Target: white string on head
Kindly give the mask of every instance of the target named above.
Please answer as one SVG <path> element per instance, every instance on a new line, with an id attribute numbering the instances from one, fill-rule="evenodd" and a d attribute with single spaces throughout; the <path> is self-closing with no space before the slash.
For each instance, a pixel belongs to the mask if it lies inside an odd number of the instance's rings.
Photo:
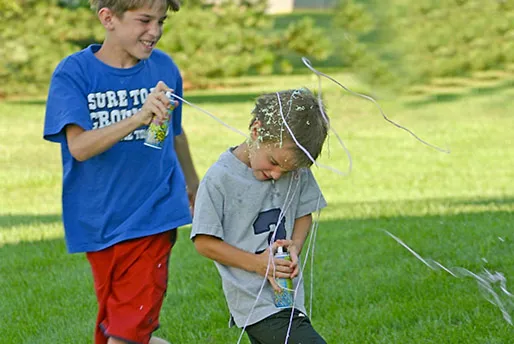
<path id="1" fill-rule="evenodd" d="M 438 262 L 431 259 L 425 259 L 417 253 L 401 240 L 386 230 L 385 233 L 386 233 L 431 269 L 434 270 L 442 269 L 454 277 L 473 277 L 477 282 L 480 290 L 483 294 L 487 301 L 499 308 L 504 318 L 510 325 L 514 325 L 510 314 L 507 307 L 493 288 L 493 285 L 500 283 L 500 289 L 509 299 L 511 307 L 512 305 L 512 298 L 514 298 L 513 294 L 507 290 L 506 283 L 506 279 L 502 272 L 496 272 L 492 273 L 486 269 L 481 273 L 477 274 L 467 269 L 460 267 L 455 267 L 451 269 L 447 268 Z"/>
<path id="2" fill-rule="evenodd" d="M 330 170 L 340 175 L 346 175 L 348 174 L 342 172 L 335 168 L 321 164 L 319 164 L 305 148 L 299 143 L 294 134 L 289 126 L 283 113 L 281 100 L 279 92 L 276 92 L 279 105 L 279 112 L 281 116 L 283 122 L 296 145 L 300 148 L 313 164 L 318 167 Z M 343 143 L 343 146 L 346 150 L 346 148 Z M 342 140 L 341 143 L 342 145 Z"/>
<path id="3" fill-rule="evenodd" d="M 324 73 L 321 72 L 312 67 L 311 62 L 306 58 L 302 56 L 302 60 L 306 67 L 308 68 L 318 76 L 319 80 L 321 80 L 321 76 L 325 77 L 338 85 L 351 94 L 368 100 L 372 102 L 379 110 L 383 118 L 388 122 L 396 127 L 406 131 L 416 139 L 422 143 L 441 152 L 446 153 L 450 153 L 449 149 L 444 149 L 431 144 L 422 139 L 406 127 L 400 125 L 393 121 L 388 118 L 384 112 L 381 107 L 375 99 L 369 96 L 359 93 L 353 91 L 348 88 L 333 78 Z"/>

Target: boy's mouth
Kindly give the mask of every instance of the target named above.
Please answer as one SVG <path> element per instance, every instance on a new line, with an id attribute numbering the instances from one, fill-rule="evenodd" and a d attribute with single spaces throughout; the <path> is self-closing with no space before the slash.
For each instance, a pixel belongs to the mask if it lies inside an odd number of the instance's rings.
<path id="1" fill-rule="evenodd" d="M 267 180 L 271 179 L 271 176 L 268 175 L 264 172 L 262 172 L 262 173 L 266 180 L 267 178 Z"/>
<path id="2" fill-rule="evenodd" d="M 141 40 L 140 42 L 146 47 L 144 48 L 151 49 L 155 46 L 155 41 L 153 41 Z"/>

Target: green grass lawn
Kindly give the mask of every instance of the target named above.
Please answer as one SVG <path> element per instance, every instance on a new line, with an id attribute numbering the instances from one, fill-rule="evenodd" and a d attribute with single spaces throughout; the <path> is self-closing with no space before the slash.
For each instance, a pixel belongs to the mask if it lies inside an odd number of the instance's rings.
<path id="1" fill-rule="evenodd" d="M 410 103 L 397 98 L 381 99 L 381 104 L 390 117 L 433 144 L 450 149 L 451 154 L 444 154 L 423 145 L 407 134 L 384 121 L 375 107 L 366 101 L 348 95 L 324 81 L 324 93 L 333 125 L 353 155 L 353 172 L 344 177 L 322 169 L 313 169 L 330 206 L 322 214 L 317 236 L 314 266 L 308 266 L 305 272 L 307 289 L 313 286 L 312 323 L 329 343 L 511 343 L 513 329 L 502 317 L 500 310 L 486 301 L 473 278 L 455 278 L 443 271 L 430 269 L 387 235 L 384 229 L 399 237 L 425 258 L 431 258 L 448 267 L 462 267 L 478 273 L 485 269 L 503 272 L 510 288 L 514 279 L 514 159 L 512 113 L 514 94 L 512 88 L 440 102 Z M 61 172 L 59 146 L 42 141 L 44 101 L 0 102 L 0 241 L 0 343 L 90 343 L 95 322 L 96 306 L 89 266 L 83 255 L 68 255 L 65 250 L 60 212 Z M 169 291 L 162 310 L 161 327 L 156 334 L 177 343 L 236 343 L 240 331 L 227 328 L 228 313 L 214 264 L 197 254 L 188 238 L 188 227 L 180 229 L 180 238 L 171 258 Z M 308 74 L 287 77 L 247 78 L 248 87 L 190 93 L 186 97 L 242 131 L 246 130 L 254 97 L 261 92 L 303 86 L 315 87 L 317 81 Z M 184 120 L 198 171 L 202 176 L 208 167 L 228 146 L 237 144 L 244 139 L 198 111 L 187 107 Z M 349 160 L 332 135 L 320 161 L 345 172 Z M 348 75 L 337 75 L 337 79 L 351 87 L 366 89 Z"/>

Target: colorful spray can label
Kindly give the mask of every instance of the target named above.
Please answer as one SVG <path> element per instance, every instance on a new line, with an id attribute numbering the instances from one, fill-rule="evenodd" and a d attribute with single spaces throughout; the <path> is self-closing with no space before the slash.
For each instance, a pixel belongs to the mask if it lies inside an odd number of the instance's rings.
<path id="1" fill-rule="evenodd" d="M 169 131 L 169 125 L 174 108 L 175 101 L 169 91 L 166 94 L 170 100 L 172 104 L 168 110 L 166 120 L 162 124 L 158 124 L 154 118 L 147 129 L 146 137 L 144 143 L 144 144 L 150 147 L 158 149 L 163 149 L 165 139 L 168 135 Z"/>
<path id="2" fill-rule="evenodd" d="M 277 308 L 289 308 L 293 307 L 293 281 L 289 278 L 277 278 L 275 279 L 282 291 L 274 291 L 274 303 Z M 283 251 L 283 247 L 278 247 L 277 252 L 274 257 L 291 261 L 289 253 Z"/>

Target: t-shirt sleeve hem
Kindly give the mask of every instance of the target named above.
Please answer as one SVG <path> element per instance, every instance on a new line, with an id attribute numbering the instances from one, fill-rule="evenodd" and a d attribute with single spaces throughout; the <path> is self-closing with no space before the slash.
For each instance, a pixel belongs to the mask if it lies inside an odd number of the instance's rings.
<path id="1" fill-rule="evenodd" d="M 215 237 L 221 240 L 224 240 L 223 231 L 223 229 L 218 227 L 219 226 L 206 226 L 196 225 L 195 223 L 193 230 L 190 235 L 190 239 L 192 240 L 198 235 L 207 235 Z"/>
<path id="2" fill-rule="evenodd" d="M 85 130 L 89 130 L 89 125 L 72 121 L 68 122 L 66 122 L 61 124 L 53 129 L 49 129 L 44 132 L 43 139 L 51 142 L 60 143 L 64 143 L 66 139 L 65 130 L 64 130 L 67 125 L 77 125 L 83 129 Z"/>

